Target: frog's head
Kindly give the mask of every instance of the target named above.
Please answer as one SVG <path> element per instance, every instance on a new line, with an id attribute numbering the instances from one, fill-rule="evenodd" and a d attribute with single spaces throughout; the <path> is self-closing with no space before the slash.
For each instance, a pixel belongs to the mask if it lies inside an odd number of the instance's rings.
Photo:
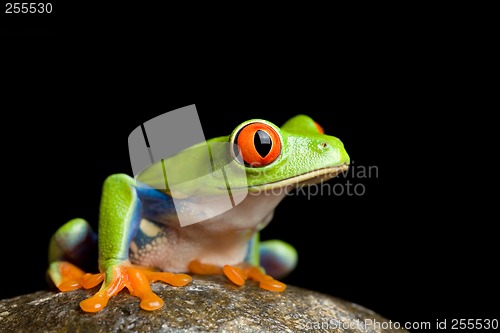
<path id="1" fill-rule="evenodd" d="M 288 120 L 281 128 L 268 121 L 259 119 L 255 119 L 244 122 L 235 128 L 232 133 L 227 139 L 233 146 L 232 156 L 246 171 L 249 190 L 264 190 L 300 184 L 311 184 L 334 177 L 348 168 L 350 160 L 342 142 L 338 138 L 324 134 L 323 129 L 312 119 L 305 115 L 298 115 Z"/>
<path id="2" fill-rule="evenodd" d="M 335 137 L 324 134 L 322 128 L 308 116 L 299 115 L 290 119 L 280 128 L 268 121 L 259 119 L 246 121 L 236 127 L 230 135 L 211 139 L 194 146 L 166 159 L 152 165 L 143 171 L 137 178 L 140 182 L 164 191 L 178 198 L 188 197 L 197 194 L 226 195 L 229 188 L 233 194 L 240 190 L 251 192 L 280 188 L 292 185 L 311 184 L 334 177 L 347 169 L 350 161 L 341 141 Z"/>

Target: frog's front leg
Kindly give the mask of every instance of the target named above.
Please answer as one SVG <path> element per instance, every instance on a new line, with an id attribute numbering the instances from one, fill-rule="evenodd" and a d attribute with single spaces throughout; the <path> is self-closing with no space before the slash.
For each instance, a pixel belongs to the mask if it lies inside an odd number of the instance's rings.
<path id="1" fill-rule="evenodd" d="M 98 246 L 99 254 L 99 274 L 87 274 L 67 262 L 58 261 L 53 263 L 50 269 L 59 270 L 59 274 L 63 276 L 59 282 L 64 281 L 57 286 L 62 290 L 76 289 L 81 286 L 89 288 L 103 282 L 99 291 L 93 296 L 80 303 L 81 308 L 87 312 L 96 312 L 102 310 L 107 304 L 109 298 L 115 295 L 125 287 L 134 295 L 141 299 L 141 307 L 146 310 L 154 310 L 162 307 L 163 301 L 153 293 L 150 287 L 151 282 L 158 280 L 177 286 L 185 285 L 191 281 L 191 277 L 184 274 L 175 274 L 167 272 L 156 272 L 149 268 L 132 265 L 128 259 L 129 251 L 129 246 L 133 236 L 136 232 L 141 218 L 142 205 L 135 187 L 136 183 L 134 179 L 122 173 L 108 177 L 104 183 L 100 209 Z"/>
<path id="2" fill-rule="evenodd" d="M 259 283 L 259 287 L 270 291 L 281 292 L 286 289 L 286 285 L 280 281 L 276 280 L 271 276 L 266 274 L 261 267 L 252 265 L 247 263 L 243 263 L 238 265 L 225 265 L 222 267 L 214 265 L 201 263 L 199 260 L 193 260 L 188 267 L 190 272 L 197 274 L 205 275 L 224 274 L 230 281 L 239 286 L 244 286 L 246 279 L 251 279 Z"/>
<path id="3" fill-rule="evenodd" d="M 256 233 L 248 243 L 248 253 L 244 263 L 237 265 L 225 265 L 222 267 L 214 265 L 202 263 L 197 260 L 192 261 L 188 267 L 189 271 L 196 274 L 210 275 L 215 274 L 224 274 L 227 278 L 238 286 L 242 286 L 248 278 L 258 282 L 260 288 L 271 291 L 278 292 L 283 292 L 286 288 L 285 284 L 275 279 L 283 277 L 289 274 L 295 267 L 297 263 L 297 251 L 289 244 L 279 240 L 272 240 L 260 242 L 259 233 Z"/>

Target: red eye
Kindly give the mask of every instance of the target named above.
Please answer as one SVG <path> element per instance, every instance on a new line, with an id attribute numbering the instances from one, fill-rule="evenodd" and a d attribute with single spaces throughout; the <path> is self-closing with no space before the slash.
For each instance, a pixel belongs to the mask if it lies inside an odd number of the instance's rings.
<path id="1" fill-rule="evenodd" d="M 252 123 L 242 128 L 237 135 L 234 142 L 239 146 L 245 164 L 254 167 L 265 166 L 275 161 L 281 153 L 281 140 L 279 134 L 270 126 L 264 123 L 256 122 L 257 123 Z"/>

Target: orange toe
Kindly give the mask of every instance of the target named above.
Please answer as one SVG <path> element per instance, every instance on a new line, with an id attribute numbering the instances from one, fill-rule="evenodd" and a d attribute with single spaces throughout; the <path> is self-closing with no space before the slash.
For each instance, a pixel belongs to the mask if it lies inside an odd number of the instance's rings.
<path id="1" fill-rule="evenodd" d="M 67 281 L 63 282 L 56 287 L 61 291 L 68 291 L 80 289 L 82 286 L 80 282 L 73 280 L 71 281 Z"/>
<path id="2" fill-rule="evenodd" d="M 286 285 L 279 281 L 266 274 L 258 267 L 253 266 L 248 269 L 248 273 L 249 277 L 258 282 L 259 282 L 259 287 L 266 290 L 277 292 L 281 292 L 286 289 Z"/>
<path id="3" fill-rule="evenodd" d="M 228 265 L 223 266 L 223 271 L 227 278 L 237 285 L 240 286 L 244 285 L 245 281 L 247 277 L 243 269 L 236 267 Z"/>
<path id="4" fill-rule="evenodd" d="M 187 284 L 192 281 L 192 277 L 186 274 L 174 274 L 168 281 L 164 281 L 174 286 L 183 286 Z"/>
<path id="5" fill-rule="evenodd" d="M 93 313 L 100 311 L 106 306 L 110 297 L 108 297 L 103 293 L 98 292 L 93 296 L 87 299 L 80 302 L 80 306 L 82 310 L 86 312 Z"/>
<path id="6" fill-rule="evenodd" d="M 83 278 L 82 280 L 82 284 L 85 289 L 89 289 L 94 287 L 103 282 L 104 278 L 104 273 L 91 274 L 87 273 Z"/>
<path id="7" fill-rule="evenodd" d="M 139 297 L 141 301 L 140 305 L 142 309 L 149 311 L 155 310 L 161 308 L 164 304 L 163 300 L 156 295 L 151 289 L 150 285 L 151 281 L 148 279 L 147 275 L 150 271 L 145 269 L 129 267 L 127 269 L 129 284 L 128 282 L 127 287 L 132 295 Z"/>
<path id="8" fill-rule="evenodd" d="M 177 287 L 186 285 L 187 284 L 192 280 L 191 276 L 190 276 L 186 274 L 176 274 L 168 272 L 146 272 L 146 275 L 149 281 L 152 282 L 157 281 L 161 281 Z"/>
<path id="9" fill-rule="evenodd" d="M 61 280 L 57 287 L 60 291 L 67 291 L 74 290 L 78 289 L 82 287 L 82 279 L 85 275 L 85 272 L 80 269 L 76 266 L 68 262 L 59 262 L 58 267 L 59 272 L 61 277 Z"/>
<path id="10" fill-rule="evenodd" d="M 270 280 L 266 280 L 259 283 L 259 287 L 263 289 L 275 292 L 282 292 L 286 289 L 286 285 L 283 283 L 274 279 L 268 279 Z"/>
<path id="11" fill-rule="evenodd" d="M 163 307 L 164 303 L 164 301 L 159 297 L 155 294 L 153 293 L 149 296 L 151 297 L 146 297 L 142 299 L 141 300 L 140 307 L 145 310 L 149 311 L 153 311 Z"/>
<path id="12" fill-rule="evenodd" d="M 123 289 L 126 285 L 126 281 L 127 281 L 125 273 L 124 268 L 118 265 L 113 271 L 113 279 L 106 285 L 103 284 L 98 292 L 91 297 L 87 299 L 80 302 L 80 306 L 84 312 L 89 312 L 94 313 L 102 310 L 107 304 L 110 298 L 115 295 Z M 95 282 L 96 279 L 91 276 L 88 278 L 90 282 Z"/>

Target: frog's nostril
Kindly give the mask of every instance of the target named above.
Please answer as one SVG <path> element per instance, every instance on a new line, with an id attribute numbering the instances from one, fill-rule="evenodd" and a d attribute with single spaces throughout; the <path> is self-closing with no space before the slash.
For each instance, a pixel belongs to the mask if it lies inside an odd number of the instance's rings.
<path id="1" fill-rule="evenodd" d="M 326 148 L 328 144 L 326 142 L 322 142 L 321 144 L 320 142 L 320 147 L 322 148 Z"/>

